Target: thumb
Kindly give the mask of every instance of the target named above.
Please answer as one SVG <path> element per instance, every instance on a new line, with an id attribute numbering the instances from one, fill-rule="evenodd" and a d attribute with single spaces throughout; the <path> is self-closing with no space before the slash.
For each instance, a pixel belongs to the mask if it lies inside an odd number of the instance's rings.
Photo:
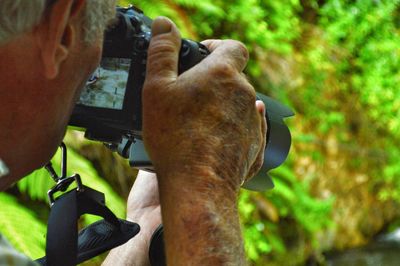
<path id="1" fill-rule="evenodd" d="M 165 17 L 159 17 L 154 20 L 152 27 L 152 39 L 151 39 L 148 51 L 147 70 L 147 79 L 151 79 L 155 78 L 158 80 L 162 79 L 167 82 L 172 82 L 178 77 L 178 67 L 179 53 L 181 45 L 181 36 L 179 31 L 172 21 Z"/>

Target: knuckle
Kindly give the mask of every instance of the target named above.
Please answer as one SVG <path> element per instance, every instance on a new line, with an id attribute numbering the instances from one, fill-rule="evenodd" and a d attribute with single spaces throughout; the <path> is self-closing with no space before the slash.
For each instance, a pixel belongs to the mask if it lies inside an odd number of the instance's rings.
<path id="1" fill-rule="evenodd" d="M 232 79 L 237 73 L 237 72 L 234 66 L 231 64 L 227 62 L 219 62 L 210 67 L 209 69 L 210 73 L 211 71 L 210 76 L 215 76 L 213 77 L 219 78 Z"/>
<path id="2" fill-rule="evenodd" d="M 257 98 L 256 97 L 255 89 L 254 88 L 251 84 L 246 81 L 247 82 L 242 82 L 242 85 L 240 86 L 241 90 L 241 92 L 246 103 L 252 106 L 254 106 Z"/>
<path id="3" fill-rule="evenodd" d="M 159 39 L 152 40 L 149 47 L 148 52 L 148 56 L 147 61 L 149 65 L 153 66 L 157 66 L 157 70 L 164 67 L 173 67 L 176 63 L 179 51 L 180 45 L 172 41 L 165 38 L 157 38 Z"/>
<path id="4" fill-rule="evenodd" d="M 148 56 L 158 56 L 163 55 L 166 53 L 173 53 L 178 51 L 178 47 L 176 43 L 169 41 L 171 40 L 167 40 L 164 38 L 160 38 L 156 39 L 153 39 L 150 44 L 148 51 Z"/>
<path id="5" fill-rule="evenodd" d="M 218 39 L 207 39 L 209 40 L 205 40 L 201 42 L 204 45 L 211 51 L 209 52 L 213 52 L 218 46 L 220 46 L 223 41 Z"/>
<path id="6" fill-rule="evenodd" d="M 161 74 L 163 72 L 167 70 L 174 69 L 172 68 L 174 65 L 174 61 L 170 58 L 166 58 L 164 57 L 162 58 L 155 55 L 153 56 L 148 57 L 147 66 L 147 74 L 151 76 L 152 77 L 155 75 Z"/>
<path id="7" fill-rule="evenodd" d="M 147 75 L 144 82 L 143 87 L 143 91 L 153 91 L 157 90 L 161 82 L 160 77 L 157 75 L 152 75 L 154 76 Z"/>
<path id="8" fill-rule="evenodd" d="M 236 57 L 244 59 L 247 62 L 249 58 L 249 52 L 246 46 L 241 42 L 237 41 L 233 41 L 234 43 L 234 47 L 235 47 L 234 51 L 236 52 Z"/>
<path id="9" fill-rule="evenodd" d="M 249 52 L 247 48 L 242 42 L 235 40 L 227 40 L 226 43 L 225 47 L 226 51 L 233 60 L 243 65 L 247 63 L 249 59 Z"/>

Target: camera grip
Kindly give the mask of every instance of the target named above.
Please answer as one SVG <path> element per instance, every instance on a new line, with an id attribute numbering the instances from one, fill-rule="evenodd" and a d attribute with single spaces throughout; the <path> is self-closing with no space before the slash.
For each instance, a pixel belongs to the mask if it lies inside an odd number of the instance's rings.
<path id="1" fill-rule="evenodd" d="M 181 74 L 191 68 L 197 64 L 210 54 L 209 49 L 208 51 L 207 47 L 200 43 L 187 39 L 183 39 L 179 56 L 179 74 Z"/>

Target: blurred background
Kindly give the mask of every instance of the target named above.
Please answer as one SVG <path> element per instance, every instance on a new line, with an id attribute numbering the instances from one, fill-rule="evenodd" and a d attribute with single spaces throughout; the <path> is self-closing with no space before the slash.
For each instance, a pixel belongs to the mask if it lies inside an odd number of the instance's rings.
<path id="1" fill-rule="evenodd" d="M 400 233 L 400 137 L 398 133 L 400 126 L 400 0 L 201 0 L 138 0 L 134 1 L 119 1 L 121 5 L 133 4 L 142 9 L 149 17 L 167 16 L 176 22 L 184 37 L 199 40 L 211 38 L 232 38 L 245 42 L 252 56 L 246 72 L 257 90 L 290 106 L 297 115 L 286 120 L 292 132 L 292 146 L 287 162 L 272 173 L 275 189 L 261 193 L 242 190 L 239 202 L 247 255 L 251 265 L 398 265 Z M 20 250 L 35 259 L 44 255 L 46 224 L 49 209 L 46 192 L 54 183 L 44 170 L 39 170 L 17 184 L 8 191 L 0 194 L 0 231 Z M 85 141 L 81 132 L 69 131 L 65 140 L 69 148 L 69 171 L 80 173 L 85 184 L 105 193 L 107 204 L 121 218 L 125 215 L 125 201 L 136 174 L 126 161 L 104 148 L 102 144 Z M 94 218 L 89 216 L 82 219 L 81 224 L 90 223 Z M 101 260 L 96 258 L 85 265 L 99 265 Z M 58 166 L 60 158 L 58 153 L 52 161 Z"/>

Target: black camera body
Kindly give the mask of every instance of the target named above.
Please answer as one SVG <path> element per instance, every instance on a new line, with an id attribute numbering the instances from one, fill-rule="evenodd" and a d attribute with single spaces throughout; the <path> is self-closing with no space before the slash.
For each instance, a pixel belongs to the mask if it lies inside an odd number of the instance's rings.
<path id="1" fill-rule="evenodd" d="M 74 110 L 71 118 L 70 125 L 86 129 L 86 137 L 108 143 L 119 143 L 124 136 L 141 138 L 142 112 L 141 94 L 146 74 L 147 51 L 151 37 L 151 26 L 152 20 L 147 17 L 138 9 L 132 6 L 128 8 L 117 8 L 117 23 L 106 32 L 103 47 L 102 60 L 99 67 L 87 84 Z M 182 40 L 182 48 L 180 52 L 180 58 L 179 73 L 184 72 L 199 62 L 209 54 L 207 48 L 201 44 L 190 40 Z M 122 77 L 114 83 L 110 81 L 118 77 Z"/>
<path id="2" fill-rule="evenodd" d="M 115 25 L 106 32 L 104 42 L 102 60 L 99 67 L 88 81 L 74 109 L 70 122 L 71 126 L 85 130 L 85 137 L 94 140 L 104 142 L 109 147 L 124 157 L 129 159 L 131 166 L 153 172 L 152 164 L 142 142 L 142 90 L 146 75 L 147 50 L 151 39 L 151 28 L 152 20 L 144 15 L 142 11 L 134 7 L 125 8 L 117 7 L 117 20 Z M 263 190 L 273 187 L 273 183 L 267 172 L 283 163 L 288 155 L 291 143 L 290 131 L 282 119 L 293 115 L 292 111 L 285 106 L 262 94 L 257 94 L 258 99 L 264 101 L 266 108 L 266 115 L 268 127 L 264 164 L 259 174 L 243 186 L 253 190 Z M 204 45 L 190 40 L 183 39 L 179 62 L 179 73 L 186 71 L 198 63 L 210 53 Z"/>

